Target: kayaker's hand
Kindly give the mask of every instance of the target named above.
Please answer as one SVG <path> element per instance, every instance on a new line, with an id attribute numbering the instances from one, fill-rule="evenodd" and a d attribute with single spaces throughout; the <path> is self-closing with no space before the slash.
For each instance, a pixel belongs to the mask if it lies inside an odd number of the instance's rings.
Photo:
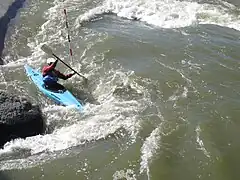
<path id="1" fill-rule="evenodd" d="M 58 62 L 58 58 L 53 64 L 55 65 L 53 65 L 54 67 L 55 68 Z"/>
<path id="2" fill-rule="evenodd" d="M 71 77 L 76 74 L 74 71 L 72 74 L 71 72 Z"/>
<path id="3" fill-rule="evenodd" d="M 70 78 L 75 74 L 76 74 L 75 71 L 74 73 L 68 74 L 67 77 Z"/>

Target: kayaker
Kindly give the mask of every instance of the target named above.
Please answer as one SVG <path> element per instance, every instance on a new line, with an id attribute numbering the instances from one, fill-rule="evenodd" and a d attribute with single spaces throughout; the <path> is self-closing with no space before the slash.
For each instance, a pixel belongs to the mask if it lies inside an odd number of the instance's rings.
<path id="1" fill-rule="evenodd" d="M 56 66 L 58 61 L 53 58 L 48 58 L 47 61 L 47 65 L 44 66 L 42 70 L 43 80 L 47 89 L 56 90 L 64 90 L 65 88 L 65 87 L 57 82 L 58 80 L 58 78 L 65 80 L 66 80 L 72 77 L 75 73 L 71 73 L 66 75 L 63 74 L 59 71 L 55 69 Z"/>

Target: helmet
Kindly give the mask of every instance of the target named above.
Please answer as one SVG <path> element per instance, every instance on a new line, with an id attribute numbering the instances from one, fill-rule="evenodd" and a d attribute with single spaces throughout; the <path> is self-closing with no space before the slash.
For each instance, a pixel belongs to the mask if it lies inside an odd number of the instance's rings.
<path id="1" fill-rule="evenodd" d="M 53 58 L 48 58 L 47 60 L 47 64 L 54 63 L 56 60 Z"/>

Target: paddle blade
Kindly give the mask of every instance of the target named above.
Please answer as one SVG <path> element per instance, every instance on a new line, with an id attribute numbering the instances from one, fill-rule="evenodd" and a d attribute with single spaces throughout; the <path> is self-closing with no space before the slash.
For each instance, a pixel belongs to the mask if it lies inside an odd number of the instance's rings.
<path id="1" fill-rule="evenodd" d="M 53 55 L 53 52 L 50 47 L 49 47 L 45 44 L 43 45 L 42 45 L 41 49 L 46 53 L 52 55 Z"/>

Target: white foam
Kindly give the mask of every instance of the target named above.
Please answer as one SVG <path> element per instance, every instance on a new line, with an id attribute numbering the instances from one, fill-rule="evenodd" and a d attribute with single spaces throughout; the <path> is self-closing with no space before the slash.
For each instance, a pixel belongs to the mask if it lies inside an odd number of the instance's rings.
<path id="1" fill-rule="evenodd" d="M 160 144 L 161 137 L 160 132 L 161 134 L 161 124 L 160 126 L 153 130 L 149 137 L 147 137 L 143 144 L 141 148 L 141 153 L 142 153 L 140 165 L 140 173 L 144 173 L 142 172 L 146 171 L 148 176 L 149 178 L 149 164 L 151 163 L 152 159 L 156 154 L 158 149 L 160 148 L 159 144 Z"/>
<path id="2" fill-rule="evenodd" d="M 118 180 L 122 179 L 131 180 L 137 180 L 136 175 L 135 175 L 133 170 L 129 169 L 126 169 L 126 171 L 124 170 L 116 171 L 113 175 L 113 180 Z"/>
<path id="3" fill-rule="evenodd" d="M 92 108 L 92 112 L 85 112 L 84 116 L 88 117 L 87 120 L 75 121 L 75 118 L 81 116 L 78 112 L 73 109 L 70 111 L 64 107 L 55 107 L 45 108 L 44 112 L 48 111 L 47 117 L 48 117 L 47 121 L 52 121 L 54 119 L 59 120 L 59 118 L 69 118 L 65 121 L 74 121 L 75 123 L 69 126 L 64 127 L 55 130 L 52 134 L 42 135 L 31 137 L 25 139 L 18 139 L 10 142 L 6 144 L 3 150 L 0 150 L 0 153 L 10 151 L 10 149 L 18 148 L 31 149 L 31 153 L 34 154 L 45 151 L 51 151 L 51 152 L 60 150 L 65 149 L 72 146 L 79 145 L 88 141 L 97 140 L 103 138 L 108 136 L 106 135 L 112 134 L 118 129 L 123 127 L 131 132 L 133 131 L 136 126 L 132 126 L 136 123 L 133 117 L 126 117 L 116 112 L 123 111 L 122 106 L 118 108 L 113 102 L 100 106 L 96 106 L 94 110 L 93 109 L 95 107 L 90 107 Z M 131 113 L 132 108 L 126 107 L 125 110 Z M 62 109 L 57 113 L 52 113 L 59 109 Z M 94 114 L 90 114 L 93 112 Z"/>
<path id="4" fill-rule="evenodd" d="M 189 26 L 196 24 L 215 24 L 232 28 L 240 30 L 239 26 L 240 20 L 238 16 L 232 13 L 232 9 L 236 9 L 235 6 L 228 3 L 224 3 L 224 6 L 220 5 L 206 4 L 202 4 L 195 2 L 191 2 L 172 0 L 156 0 L 152 1 L 146 0 L 106 0 L 102 5 L 90 10 L 84 14 L 79 16 L 78 20 L 81 24 L 82 21 L 88 21 L 93 18 L 97 15 L 110 12 L 115 14 L 120 17 L 131 19 L 138 19 L 149 24 L 158 26 L 164 28 L 179 28 Z"/>
<path id="5" fill-rule="evenodd" d="M 199 149 L 203 152 L 206 157 L 210 158 L 210 154 L 206 149 L 203 142 L 200 138 L 201 129 L 199 125 L 197 126 L 195 132 L 196 130 L 196 142 L 198 143 Z"/>
<path id="6" fill-rule="evenodd" d="M 188 89 L 188 88 L 184 86 L 183 89 L 183 90 L 181 93 L 182 88 L 181 87 L 176 90 L 173 95 L 168 98 L 168 101 L 175 101 L 181 98 L 186 98 L 187 97 Z"/>

